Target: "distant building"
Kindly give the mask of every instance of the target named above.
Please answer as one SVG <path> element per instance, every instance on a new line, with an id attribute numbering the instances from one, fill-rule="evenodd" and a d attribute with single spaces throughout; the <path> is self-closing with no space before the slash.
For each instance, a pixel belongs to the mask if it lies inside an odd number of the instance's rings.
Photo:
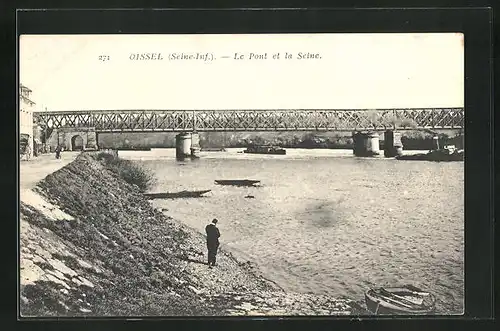
<path id="1" fill-rule="evenodd" d="M 32 90 L 25 86 L 20 83 L 19 90 L 19 127 L 20 139 L 27 142 L 29 149 L 29 157 L 32 157 L 34 148 L 33 147 L 34 143 L 33 130 L 33 112 L 35 108 L 35 102 L 31 101 L 31 96 Z"/>

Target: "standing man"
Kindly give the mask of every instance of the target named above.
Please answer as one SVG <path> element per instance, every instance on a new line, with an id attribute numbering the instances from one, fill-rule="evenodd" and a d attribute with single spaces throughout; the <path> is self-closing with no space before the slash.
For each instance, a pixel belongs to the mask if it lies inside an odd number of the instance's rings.
<path id="1" fill-rule="evenodd" d="M 211 269 L 214 265 L 215 267 L 216 260 L 216 256 L 219 245 L 219 240 L 220 234 L 219 230 L 216 226 L 216 225 L 218 221 L 217 219 L 213 219 L 211 224 L 208 224 L 205 229 L 206 231 L 207 238 L 208 258 L 208 264 Z"/>

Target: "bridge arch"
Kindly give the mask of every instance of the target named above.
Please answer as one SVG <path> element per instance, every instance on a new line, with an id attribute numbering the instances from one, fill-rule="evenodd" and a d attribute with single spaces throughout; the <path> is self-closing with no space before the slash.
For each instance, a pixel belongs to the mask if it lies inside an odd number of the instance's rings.
<path id="1" fill-rule="evenodd" d="M 84 149 L 84 139 L 79 135 L 74 135 L 71 139 L 71 150 L 74 151 L 80 151 Z"/>

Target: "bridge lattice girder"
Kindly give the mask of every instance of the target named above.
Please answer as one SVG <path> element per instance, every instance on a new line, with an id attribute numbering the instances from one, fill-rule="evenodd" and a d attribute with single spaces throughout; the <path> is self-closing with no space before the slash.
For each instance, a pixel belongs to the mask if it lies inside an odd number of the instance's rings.
<path id="1" fill-rule="evenodd" d="M 96 132 L 143 132 L 152 131 L 179 132 L 192 130 L 201 131 L 335 131 L 370 130 L 417 128 L 438 129 L 463 128 L 464 122 L 464 108 L 427 108 L 425 109 L 393 109 L 371 110 L 306 110 L 298 109 L 276 110 L 137 110 L 91 111 L 42 112 L 35 112 L 34 117 L 41 126 L 47 129 L 54 129 L 66 127 L 95 127 Z"/>

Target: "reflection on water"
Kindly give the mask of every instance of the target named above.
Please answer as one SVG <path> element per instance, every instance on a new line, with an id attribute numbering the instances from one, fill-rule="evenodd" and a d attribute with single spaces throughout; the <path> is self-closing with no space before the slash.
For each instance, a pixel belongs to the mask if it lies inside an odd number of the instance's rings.
<path id="1" fill-rule="evenodd" d="M 463 311 L 464 279 L 464 211 L 463 162 L 441 163 L 384 159 L 353 158 L 351 151 L 317 150 L 287 150 L 287 156 L 238 154 L 237 150 L 202 154 L 200 160 L 180 164 L 174 160 L 175 150 L 154 150 L 150 152 L 120 152 L 121 156 L 139 160 L 155 171 L 159 180 L 155 191 L 178 191 L 186 189 L 213 189 L 206 198 L 196 199 L 156 200 L 154 204 L 169 209 L 168 214 L 201 231 L 206 223 L 214 217 L 219 219 L 222 246 L 243 258 L 253 260 L 267 276 L 288 290 L 345 296 L 362 300 L 364 291 L 373 286 L 411 283 L 436 293 L 438 313 L 459 314 Z M 262 187 L 235 187 L 214 185 L 214 179 L 257 179 L 262 181 Z M 256 199 L 247 199 L 245 195 L 253 195 Z"/>

